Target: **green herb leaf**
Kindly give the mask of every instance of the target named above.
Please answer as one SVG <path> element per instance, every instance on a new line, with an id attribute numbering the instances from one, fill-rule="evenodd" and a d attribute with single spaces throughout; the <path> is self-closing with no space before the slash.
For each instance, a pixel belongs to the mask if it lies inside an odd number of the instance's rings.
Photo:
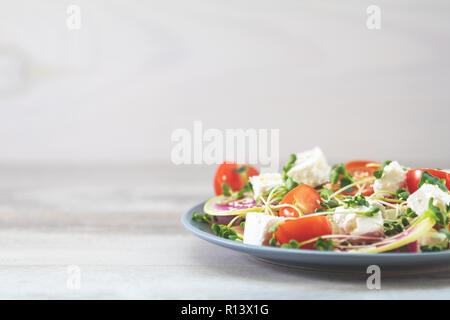
<path id="1" fill-rule="evenodd" d="M 380 208 L 378 206 L 374 206 L 372 207 L 368 210 L 363 214 L 368 217 L 373 217 L 375 213 L 376 213 L 380 211 Z"/>
<path id="2" fill-rule="evenodd" d="M 412 209 L 408 207 L 406 211 L 406 216 L 410 218 L 416 218 L 418 216 Z"/>
<path id="3" fill-rule="evenodd" d="M 297 241 L 293 239 L 289 241 L 289 243 L 290 247 L 294 249 L 298 249 L 299 248 L 299 244 L 298 241 Z"/>
<path id="4" fill-rule="evenodd" d="M 442 251 L 447 249 L 442 246 L 438 245 L 423 245 L 425 246 L 420 246 L 420 250 L 423 252 L 437 252 Z"/>
<path id="5" fill-rule="evenodd" d="M 377 170 L 372 174 L 378 179 L 380 179 L 382 177 L 384 170 L 384 168 L 390 164 L 391 162 L 392 164 L 392 160 L 386 160 L 386 162 L 385 160 L 379 170 Z"/>
<path id="6" fill-rule="evenodd" d="M 278 224 L 276 224 L 272 226 L 269 230 L 269 232 L 274 232 L 278 230 Z"/>
<path id="7" fill-rule="evenodd" d="M 324 200 L 328 200 L 330 196 L 334 193 L 332 190 L 328 189 L 321 189 L 319 192 L 320 197 Z"/>
<path id="8" fill-rule="evenodd" d="M 408 198 L 410 194 L 407 190 L 403 189 L 400 189 L 396 191 L 396 197 L 401 200 L 407 200 L 407 198 Z"/>
<path id="9" fill-rule="evenodd" d="M 444 229 L 440 229 L 439 232 L 444 233 L 447 237 L 448 240 L 450 240 L 450 232 L 448 230 Z"/>
<path id="10" fill-rule="evenodd" d="M 232 191 L 230 186 L 228 184 L 224 183 L 222 183 L 222 194 L 225 196 L 231 196 Z"/>
<path id="11" fill-rule="evenodd" d="M 289 191 L 293 189 L 299 185 L 299 184 L 295 182 L 292 178 L 288 177 L 287 178 L 285 181 L 285 185 L 287 189 L 287 191 Z"/>
<path id="12" fill-rule="evenodd" d="M 316 249 L 320 251 L 332 251 L 334 247 L 331 239 L 327 239 L 325 240 L 321 237 L 319 237 L 316 242 L 313 246 Z"/>
<path id="13" fill-rule="evenodd" d="M 332 199 L 326 202 L 321 202 L 320 205 L 324 208 L 328 209 L 332 209 L 340 206 L 339 202 L 336 200 Z"/>
<path id="14" fill-rule="evenodd" d="M 271 246 L 275 246 L 277 245 L 277 241 L 275 237 L 275 234 L 273 234 L 271 239 L 269 241 L 269 245 Z"/>
<path id="15" fill-rule="evenodd" d="M 426 171 L 424 171 L 421 176 L 421 178 L 418 185 L 419 188 L 424 184 L 426 183 L 434 185 L 436 185 L 442 190 L 448 192 L 448 190 L 446 186 L 446 182 L 445 179 L 440 179 L 436 177 L 435 177 Z"/>
<path id="16" fill-rule="evenodd" d="M 438 225 L 445 227 L 449 224 L 449 219 L 446 212 L 442 212 L 439 208 L 433 205 L 434 198 L 430 198 L 429 201 L 428 206 L 428 210 L 425 212 L 432 216 Z"/>
<path id="17" fill-rule="evenodd" d="M 198 221 L 201 222 L 211 223 L 212 219 L 211 215 L 204 213 L 198 212 L 194 212 L 192 216 L 192 220 Z"/>
<path id="18" fill-rule="evenodd" d="M 354 197 L 349 196 L 345 198 L 343 200 L 347 208 L 354 208 L 359 206 L 363 206 L 368 207 L 371 205 L 369 203 L 363 195 L 358 195 Z"/>
<path id="19" fill-rule="evenodd" d="M 349 172 L 347 171 L 344 163 L 339 163 L 341 164 L 334 165 L 330 173 L 330 181 L 332 184 L 336 184 L 339 180 L 340 184 L 341 189 L 342 188 L 354 182 L 353 178 Z"/>
<path id="20" fill-rule="evenodd" d="M 285 182 L 288 177 L 287 176 L 287 172 L 294 167 L 295 163 L 297 159 L 296 155 L 295 154 L 291 154 L 289 158 L 288 162 L 283 168 L 283 173 L 282 177 Z"/>
<path id="21" fill-rule="evenodd" d="M 247 172 L 249 168 L 248 166 L 243 166 L 237 169 L 233 169 L 233 171 L 237 173 L 242 174 Z"/>
<path id="22" fill-rule="evenodd" d="M 211 227 L 212 231 L 216 234 L 215 235 L 226 239 L 233 240 L 243 240 L 239 238 L 236 231 L 230 227 L 226 226 L 227 225 L 212 224 Z"/>

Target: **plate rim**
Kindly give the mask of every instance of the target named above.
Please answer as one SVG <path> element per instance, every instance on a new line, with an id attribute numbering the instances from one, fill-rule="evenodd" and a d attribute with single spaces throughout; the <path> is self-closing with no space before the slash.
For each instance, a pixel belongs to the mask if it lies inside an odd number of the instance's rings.
<path id="1" fill-rule="evenodd" d="M 291 256 L 295 255 L 302 256 L 308 255 L 312 256 L 331 257 L 349 257 L 349 259 L 357 257 L 362 257 L 373 258 L 380 257 L 390 259 L 415 259 L 426 256 L 431 257 L 447 256 L 450 255 L 450 250 L 439 252 L 404 253 L 354 253 L 330 251 L 306 250 L 295 250 L 286 248 L 272 247 L 268 246 L 250 245 L 219 237 L 211 233 L 206 232 L 193 225 L 191 217 L 193 212 L 198 210 L 199 206 L 201 209 L 206 202 L 204 201 L 192 207 L 182 214 L 181 221 L 185 228 L 193 234 L 203 240 L 242 252 L 245 251 L 253 253 L 263 252 L 268 253 L 274 252 L 275 253 L 286 253 L 286 256 Z"/>

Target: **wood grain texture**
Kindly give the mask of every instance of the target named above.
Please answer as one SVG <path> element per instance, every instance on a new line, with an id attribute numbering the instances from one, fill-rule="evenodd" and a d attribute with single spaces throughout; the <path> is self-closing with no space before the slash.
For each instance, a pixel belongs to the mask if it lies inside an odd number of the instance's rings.
<path id="1" fill-rule="evenodd" d="M 200 168 L 168 167 L 0 167 L 0 298 L 37 299 L 229 299 L 322 299 L 326 298 L 387 299 L 412 298 L 437 299 L 450 297 L 450 274 L 442 273 L 382 278 L 382 290 L 367 290 L 365 277 L 298 270 L 262 263 L 248 256 L 204 242 L 185 231 L 180 222 L 181 214 L 193 205 L 212 195 L 211 172 Z M 72 264 L 81 269 L 81 289 L 71 290 L 67 287 L 68 274 L 67 269 Z"/>

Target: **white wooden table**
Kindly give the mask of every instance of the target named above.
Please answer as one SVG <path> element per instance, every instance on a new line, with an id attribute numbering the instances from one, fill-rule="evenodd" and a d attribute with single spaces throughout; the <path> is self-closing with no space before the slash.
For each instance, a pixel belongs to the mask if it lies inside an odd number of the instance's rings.
<path id="1" fill-rule="evenodd" d="M 204 242 L 185 231 L 179 220 L 184 210 L 212 195 L 211 175 L 213 169 L 161 167 L 94 167 L 86 168 L 64 167 L 0 167 L 0 298 L 37 299 L 113 299 L 117 298 L 132 299 L 315 299 L 328 298 L 347 299 L 450 298 L 450 275 L 446 273 L 430 274 L 382 279 L 382 290 L 369 290 L 366 286 L 366 279 L 352 275 L 339 275 L 298 270 L 262 263 L 248 256 Z M 80 286 L 73 285 L 73 270 L 79 271 Z"/>

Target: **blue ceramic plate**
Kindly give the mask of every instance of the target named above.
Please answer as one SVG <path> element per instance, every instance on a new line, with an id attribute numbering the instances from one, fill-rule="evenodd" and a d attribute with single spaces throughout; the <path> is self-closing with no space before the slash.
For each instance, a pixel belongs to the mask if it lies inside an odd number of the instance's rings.
<path id="1" fill-rule="evenodd" d="M 193 212 L 203 212 L 203 202 L 187 211 L 182 217 L 182 222 L 186 229 L 202 239 L 217 245 L 248 254 L 260 260 L 277 264 L 305 269 L 314 270 L 338 272 L 366 272 L 368 266 L 373 265 L 377 265 L 383 270 L 390 272 L 400 272 L 406 274 L 422 272 L 432 272 L 448 270 L 450 263 L 450 252 L 414 253 L 381 253 L 377 254 L 359 253 L 328 252 L 307 250 L 300 250 L 276 248 L 265 246 L 248 245 L 243 243 L 229 240 L 218 237 L 213 234 L 208 225 L 192 220 L 192 216 Z"/>

